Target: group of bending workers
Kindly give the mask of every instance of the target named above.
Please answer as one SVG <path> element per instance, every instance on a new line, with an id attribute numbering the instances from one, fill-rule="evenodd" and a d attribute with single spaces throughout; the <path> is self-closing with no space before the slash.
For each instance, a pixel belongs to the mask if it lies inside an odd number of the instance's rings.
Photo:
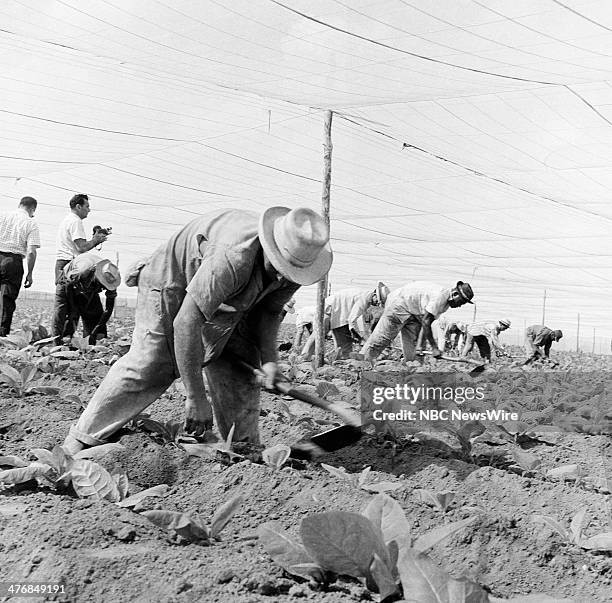
<path id="1" fill-rule="evenodd" d="M 291 311 L 290 302 L 298 288 L 319 282 L 331 268 L 334 256 L 329 242 L 329 228 L 321 216 L 307 207 L 289 208 L 275 205 L 260 213 L 237 209 L 223 210 L 201 215 L 181 228 L 146 259 L 129 271 L 129 284 L 139 286 L 131 350 L 112 365 L 75 425 L 71 427 L 64 443 L 66 451 L 73 454 L 85 447 L 103 444 L 124 425 L 148 407 L 180 376 L 185 389 L 185 431 L 197 437 L 211 431 L 214 423 L 222 439 L 233 433 L 233 441 L 259 444 L 260 387 L 272 390 L 283 377 L 278 366 L 278 329 L 285 312 Z M 448 310 L 471 302 L 474 294 L 470 285 L 461 281 L 445 286 L 417 280 L 391 292 L 384 284 L 344 296 L 337 292 L 329 302 L 328 323 L 341 354 L 348 353 L 354 339 L 365 340 L 360 352 L 371 362 L 400 334 L 405 360 L 414 360 L 418 349 L 429 343 L 434 359 L 443 355 L 433 335 L 432 323 Z M 534 346 L 544 345 L 547 354 L 545 335 L 534 338 Z M 358 322 L 366 315 L 372 333 Z M 258 373 L 244 367 L 248 365 L 262 369 Z M 478 343 L 479 333 L 471 337 Z"/>
<path id="2" fill-rule="evenodd" d="M 417 345 L 429 342 L 432 336 L 431 323 L 436 320 L 437 332 L 436 343 L 431 345 L 435 355 L 446 351 L 455 352 L 466 358 L 475 346 L 484 360 L 490 363 L 492 350 L 498 356 L 508 355 L 499 339 L 499 334 L 511 327 L 511 321 L 506 319 L 468 323 L 457 321 L 448 321 L 441 314 L 451 306 L 449 293 L 434 283 L 414 282 L 392 292 L 380 281 L 374 290 L 343 289 L 326 298 L 324 312 L 324 329 L 326 334 L 331 331 L 337 352 L 336 358 L 348 358 L 353 349 L 353 343 L 363 344 L 361 352 L 367 359 L 374 360 L 393 340 L 400 332 L 405 360 L 414 359 Z M 552 344 L 563 337 L 562 331 L 550 329 L 543 325 L 532 325 L 526 329 L 525 344 L 529 362 L 539 358 L 548 358 Z M 313 332 L 314 306 L 297 309 L 294 349 L 299 351 L 305 334 L 309 337 L 300 353 L 303 361 L 310 361 L 314 351 L 315 337 Z M 456 304 L 471 303 L 472 291 L 467 283 L 458 282 L 454 289 L 458 294 Z M 374 319 L 371 312 L 378 309 Z"/>

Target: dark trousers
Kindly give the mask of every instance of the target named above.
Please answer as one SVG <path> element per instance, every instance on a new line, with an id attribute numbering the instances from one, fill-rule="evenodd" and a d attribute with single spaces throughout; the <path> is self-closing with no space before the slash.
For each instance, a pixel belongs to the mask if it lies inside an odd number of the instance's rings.
<path id="1" fill-rule="evenodd" d="M 80 317 L 83 323 L 83 337 L 88 337 L 93 329 L 98 325 L 103 313 L 102 301 L 97 293 L 89 294 L 76 292 L 72 286 L 64 282 L 56 284 L 53 324 L 53 335 L 57 337 L 73 337 Z M 106 325 L 97 332 L 105 337 L 107 334 Z"/>
<path id="2" fill-rule="evenodd" d="M 57 285 L 63 272 L 63 268 L 72 260 L 58 259 L 56 259 L 55 268 L 55 284 Z"/>
<path id="3" fill-rule="evenodd" d="M 474 343 L 477 345 L 480 354 L 482 358 L 490 361 L 491 357 L 491 349 L 490 344 L 487 337 L 483 335 L 472 336 L 468 334 L 466 338 L 465 346 L 462 352 L 462 356 L 466 356 L 470 352 L 473 347 Z"/>
<path id="4" fill-rule="evenodd" d="M 13 314 L 16 306 L 15 300 L 17 299 L 23 278 L 24 271 L 23 266 L 23 257 L 18 254 L 0 252 L 0 336 L 5 336 L 9 334 L 11 326 Z"/>

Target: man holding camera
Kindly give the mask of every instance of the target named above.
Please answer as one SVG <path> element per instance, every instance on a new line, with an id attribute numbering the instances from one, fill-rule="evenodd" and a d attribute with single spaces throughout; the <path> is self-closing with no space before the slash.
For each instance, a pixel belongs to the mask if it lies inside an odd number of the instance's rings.
<path id="1" fill-rule="evenodd" d="M 91 253 L 84 253 L 79 255 L 65 266 L 56 286 L 56 301 L 53 322 L 53 333 L 59 344 L 62 337 L 70 337 L 74 335 L 79 318 L 83 320 L 83 337 L 89 337 L 89 344 L 95 344 L 98 338 L 107 336 L 106 324 L 112 313 L 117 295 L 116 290 L 121 281 L 119 270 L 114 264 Z M 99 294 L 105 292 L 106 301 L 103 309 Z"/>
<path id="2" fill-rule="evenodd" d="M 65 266 L 78 255 L 90 251 L 107 240 L 108 233 L 101 229 L 95 232 L 91 240 L 87 239 L 82 221 L 86 218 L 91 211 L 87 194 L 75 194 L 70 201 L 70 213 L 61 221 L 58 231 L 56 243 L 57 247 L 57 252 L 55 268 L 55 279 L 56 285 Z"/>

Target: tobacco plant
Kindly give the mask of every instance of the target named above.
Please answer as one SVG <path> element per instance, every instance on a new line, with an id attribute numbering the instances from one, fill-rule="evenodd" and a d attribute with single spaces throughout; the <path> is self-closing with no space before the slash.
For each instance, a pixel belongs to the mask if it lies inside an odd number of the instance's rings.
<path id="1" fill-rule="evenodd" d="M 30 364 L 26 366 L 19 371 L 8 364 L 0 365 L 0 381 L 8 385 L 15 393 L 18 397 L 22 397 L 29 393 L 51 394 L 55 395 L 59 393 L 59 388 L 55 385 L 48 385 L 41 379 L 34 379 L 37 375 L 38 369 L 36 365 Z"/>
<path id="2" fill-rule="evenodd" d="M 242 495 L 237 495 L 219 507 L 214 514 L 211 520 L 210 526 L 208 526 L 198 518 L 189 513 L 161 510 L 146 511 L 141 514 L 155 524 L 170 531 L 176 536 L 188 541 L 204 545 L 210 545 L 212 540 L 219 540 L 219 535 L 242 504 L 243 500 Z"/>
<path id="3" fill-rule="evenodd" d="M 364 468 L 361 472 L 353 474 L 349 473 L 343 468 L 337 468 L 321 462 L 321 466 L 332 475 L 341 481 L 345 481 L 354 487 L 369 492 L 378 493 L 396 490 L 403 487 L 402 483 L 386 481 L 374 481 L 370 480 L 370 475 L 371 467 Z"/>
<path id="4" fill-rule="evenodd" d="M 300 540 L 293 537 L 276 522 L 268 522 L 259 526 L 258 535 L 261 543 L 273 560 L 290 574 L 318 583 L 328 583 L 334 576 L 343 575 L 363 580 L 370 591 L 379 593 L 381 601 L 403 595 L 402 601 L 418 603 L 497 603 L 503 600 L 492 597 L 478 584 L 465 578 L 454 578 L 434 563 L 427 554 L 435 545 L 470 525 L 472 518 L 443 525 L 417 537 L 412 534 L 412 526 L 398 503 L 384 494 L 378 494 L 367 506 L 362 514 L 340 511 L 325 512 L 308 515 L 300 522 Z M 562 601 L 542 595 L 531 595 L 510 600 L 516 603 Z"/>
<path id="5" fill-rule="evenodd" d="M 566 543 L 576 545 L 587 550 L 605 551 L 609 552 L 612 551 L 612 532 L 603 532 L 591 537 L 584 537 L 583 532 L 588 526 L 590 522 L 590 518 L 585 507 L 577 511 L 571 521 L 568 529 L 556 519 L 550 516 L 536 515 L 532 517 L 532 521 L 544 524 L 560 536 Z"/>

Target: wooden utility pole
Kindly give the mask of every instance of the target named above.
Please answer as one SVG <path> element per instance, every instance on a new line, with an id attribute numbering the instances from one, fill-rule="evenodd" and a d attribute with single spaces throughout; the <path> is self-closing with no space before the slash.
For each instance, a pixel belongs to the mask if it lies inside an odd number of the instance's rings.
<path id="1" fill-rule="evenodd" d="M 596 330 L 594 326 L 593 330 L 593 334 L 592 349 L 592 353 L 594 356 L 595 352 L 595 336 Z"/>
<path id="2" fill-rule="evenodd" d="M 113 318 L 117 319 L 117 303 L 115 303 L 113 314 Z M 119 253 L 120 252 L 116 251 L 116 265 L 118 269 L 119 267 Z M 115 299 L 115 302 L 119 301 L 117 300 L 119 299 Z"/>
<path id="3" fill-rule="evenodd" d="M 545 325 L 546 302 L 546 298 L 547 292 L 545 288 L 543 298 L 542 318 L 542 325 Z"/>
<path id="4" fill-rule="evenodd" d="M 322 216 L 329 228 L 330 220 L 330 201 L 332 144 L 331 131 L 333 111 L 326 111 L 324 125 L 324 162 L 323 177 L 322 200 Z M 324 365 L 325 338 L 324 318 L 325 300 L 328 287 L 328 276 L 326 275 L 317 283 L 317 301 L 314 319 L 315 345 L 315 366 L 320 367 Z"/>
<path id="5" fill-rule="evenodd" d="M 580 313 L 578 313 L 577 316 L 577 334 L 576 347 L 576 351 L 579 352 L 580 350 Z"/>

